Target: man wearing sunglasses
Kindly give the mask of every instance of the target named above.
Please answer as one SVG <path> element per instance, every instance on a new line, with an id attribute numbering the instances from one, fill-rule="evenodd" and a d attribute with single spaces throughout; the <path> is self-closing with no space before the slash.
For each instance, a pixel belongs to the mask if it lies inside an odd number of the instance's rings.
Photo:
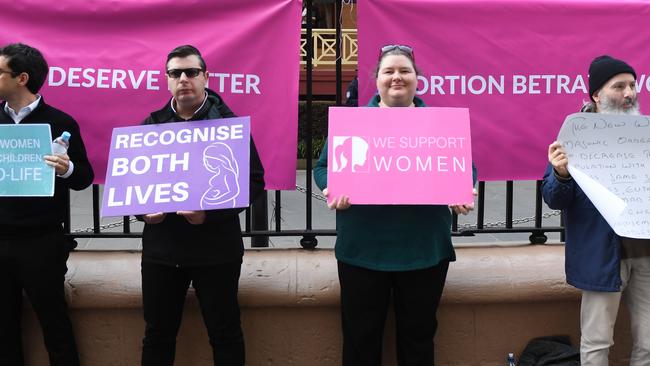
<path id="1" fill-rule="evenodd" d="M 142 273 L 143 308 L 146 327 L 143 343 L 142 366 L 165 366 L 174 364 L 176 339 L 187 291 L 191 282 L 196 293 L 213 351 L 214 364 L 243 366 L 245 359 L 244 345 L 237 294 L 239 278 L 243 254 L 243 244 L 238 214 L 244 209 L 228 209 L 224 210 L 182 211 L 172 213 L 153 213 L 141 216 L 146 225 L 143 232 Z M 167 81 L 172 97 L 163 108 L 152 113 L 143 123 L 150 124 L 205 120 L 234 117 L 235 115 L 215 92 L 206 88 L 208 77 L 205 62 L 197 49 L 189 44 L 175 48 L 168 54 L 166 65 Z M 254 144 L 251 138 L 250 165 L 250 193 L 251 201 L 264 190 L 263 169 Z"/>
<path id="2" fill-rule="evenodd" d="M 64 236 L 63 225 L 68 206 L 68 189 L 80 190 L 90 186 L 94 177 L 77 122 L 67 114 L 46 104 L 39 92 L 47 77 L 48 66 L 40 51 L 30 46 L 17 43 L 0 48 L 0 99 L 5 100 L 0 106 L 0 124 L 19 124 L 48 123 L 53 137 L 59 136 L 65 131 L 71 132 L 67 154 L 45 156 L 44 161 L 56 170 L 55 191 L 53 197 L 0 197 L 0 294 L 0 365 L 23 366 L 23 357 L 21 337 L 21 321 L 23 290 L 29 300 L 42 328 L 44 341 L 48 352 L 50 365 L 63 366 L 79 366 L 77 349 L 64 295 L 64 279 L 68 254 L 74 243 Z"/>

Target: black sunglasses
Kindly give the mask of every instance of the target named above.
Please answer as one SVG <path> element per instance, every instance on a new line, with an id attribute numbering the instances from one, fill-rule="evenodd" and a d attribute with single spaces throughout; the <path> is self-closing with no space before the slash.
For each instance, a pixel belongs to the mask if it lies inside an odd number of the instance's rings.
<path id="1" fill-rule="evenodd" d="M 388 52 L 392 51 L 396 49 L 401 51 L 409 55 L 413 55 L 413 51 L 412 47 L 405 45 L 386 45 L 381 48 L 381 51 L 382 55 Z"/>
<path id="2" fill-rule="evenodd" d="M 182 69 L 170 69 L 166 71 L 166 74 L 171 78 L 175 78 L 173 79 L 180 78 L 184 72 L 188 78 L 192 78 L 196 77 L 202 73 L 204 71 L 200 68 L 186 68 Z"/>

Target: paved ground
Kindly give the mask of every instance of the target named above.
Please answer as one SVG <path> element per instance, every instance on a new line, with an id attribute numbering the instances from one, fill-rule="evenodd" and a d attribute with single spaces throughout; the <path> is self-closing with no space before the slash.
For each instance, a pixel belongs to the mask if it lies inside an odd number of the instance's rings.
<path id="1" fill-rule="evenodd" d="M 305 194 L 297 191 L 281 191 L 281 221 L 283 230 L 305 229 Z M 485 223 L 505 222 L 505 200 L 506 186 L 505 182 L 487 182 L 486 186 L 485 209 Z M 530 233 L 506 233 L 504 234 L 480 234 L 470 237 L 453 237 L 454 244 L 458 246 L 479 245 L 509 245 L 527 243 Z M 92 190 L 88 189 L 81 192 L 73 192 L 71 197 L 72 217 L 72 231 L 92 227 Z M 535 197 L 535 181 L 520 181 L 514 183 L 514 219 L 530 218 L 534 217 Z M 138 250 L 141 244 L 139 239 L 78 239 L 78 249 L 91 250 Z M 335 214 L 329 210 L 324 202 L 312 197 L 313 229 L 333 229 L 335 225 Z M 301 237 L 271 237 L 269 246 L 279 248 L 298 248 Z M 269 215 L 270 227 L 275 227 L 273 208 L 275 204 L 275 194 L 272 190 L 269 194 Z M 334 237 L 318 237 L 319 247 L 334 247 Z M 476 223 L 476 212 L 459 218 L 459 225 Z M 543 226 L 559 226 L 559 216 L 555 215 L 543 220 Z M 306 175 L 304 171 L 297 171 L 297 184 L 304 187 Z M 121 221 L 121 218 L 112 217 L 100 220 L 102 225 Z M 550 243 L 559 241 L 559 233 L 548 233 Z M 142 231 L 142 223 L 134 223 L 131 227 L 132 232 Z M 527 223 L 514 226 L 534 226 L 532 219 Z M 105 230 L 109 232 L 123 230 L 119 227 Z M 545 205 L 543 213 L 553 213 Z M 313 184 L 314 192 L 321 193 Z M 245 243 L 249 247 L 249 239 Z"/>

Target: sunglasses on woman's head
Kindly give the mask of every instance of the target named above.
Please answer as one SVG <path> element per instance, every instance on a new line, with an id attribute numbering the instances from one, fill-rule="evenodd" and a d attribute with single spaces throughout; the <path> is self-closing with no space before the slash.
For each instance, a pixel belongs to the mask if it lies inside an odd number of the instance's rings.
<path id="1" fill-rule="evenodd" d="M 187 77 L 188 78 L 192 78 L 197 77 L 201 72 L 202 74 L 203 70 L 199 68 L 186 68 L 182 69 L 170 69 L 166 71 L 166 74 L 171 78 L 175 78 L 173 79 L 180 78 L 184 72 Z"/>
<path id="2" fill-rule="evenodd" d="M 392 51 L 396 49 L 408 54 L 411 55 L 413 54 L 413 51 L 412 47 L 405 45 L 386 45 L 381 48 L 381 53 L 383 54 Z"/>

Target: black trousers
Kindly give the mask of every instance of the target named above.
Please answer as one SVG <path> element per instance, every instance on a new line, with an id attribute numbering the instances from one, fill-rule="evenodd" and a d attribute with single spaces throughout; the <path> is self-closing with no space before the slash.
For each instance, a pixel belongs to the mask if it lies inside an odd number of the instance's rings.
<path id="1" fill-rule="evenodd" d="M 196 293 L 213 352 L 214 364 L 221 366 L 243 366 L 245 362 L 244 340 L 240 322 L 240 311 L 237 297 L 241 263 L 229 263 L 206 267 L 181 268 L 142 261 L 142 277 L 143 307 L 146 326 L 143 343 L 142 366 L 170 366 L 174 364 L 177 333 L 180 327 L 185 298 L 190 282 Z"/>
<path id="2" fill-rule="evenodd" d="M 343 334 L 343 366 L 381 366 L 383 332 L 390 301 L 392 296 L 395 314 L 398 366 L 434 366 L 434 337 L 437 327 L 436 313 L 446 278 L 449 262 L 445 261 L 433 267 L 421 270 L 397 272 L 375 271 L 346 264 L 338 261 L 338 270 L 341 289 L 341 311 Z"/>
<path id="3" fill-rule="evenodd" d="M 25 292 L 40 323 L 51 366 L 79 366 L 78 353 L 71 323 L 68 315 L 64 292 L 64 276 L 67 271 L 66 262 L 70 251 L 61 231 L 35 234 L 27 232 L 22 236 L 0 237 L 0 290 L 3 295 L 0 301 L 0 366 L 22 366 L 24 362 L 21 338 L 22 299 Z"/>

